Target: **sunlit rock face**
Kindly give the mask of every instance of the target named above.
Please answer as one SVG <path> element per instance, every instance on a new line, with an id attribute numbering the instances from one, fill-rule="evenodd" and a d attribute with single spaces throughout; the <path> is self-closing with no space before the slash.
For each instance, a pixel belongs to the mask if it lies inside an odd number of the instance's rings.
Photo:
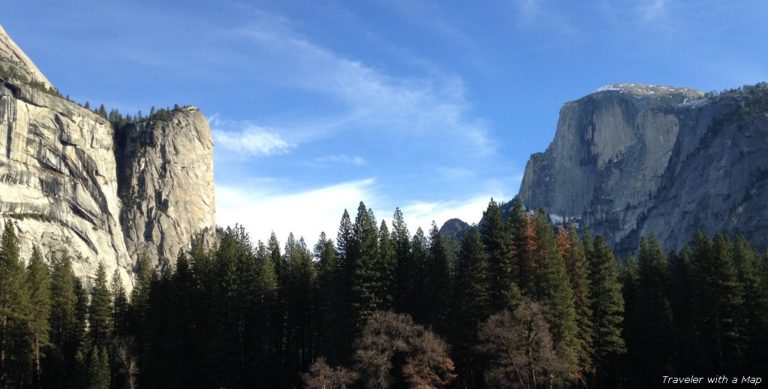
<path id="1" fill-rule="evenodd" d="M 768 88 L 763 85 L 707 97 L 693 89 L 631 84 L 619 84 L 605 87 L 577 101 L 566 103 L 561 110 L 555 138 L 545 152 L 532 155 L 526 167 L 519 195 L 526 208 L 543 208 L 553 214 L 578 218 L 595 233 L 604 235 L 612 245 L 626 254 L 636 249 L 640 237 L 655 233 L 666 249 L 679 249 L 692 238 L 698 228 L 710 234 L 719 231 L 743 235 L 759 248 L 768 248 L 768 214 L 764 205 L 768 199 L 766 193 L 768 162 Z"/>
<path id="2" fill-rule="evenodd" d="M 207 120 L 194 106 L 172 111 L 168 120 L 151 120 L 131 125 L 118 134 L 118 174 L 120 185 L 120 197 L 123 202 L 120 218 L 125 234 L 125 244 L 132 258 L 145 253 L 152 259 L 167 258 L 173 261 L 181 248 L 186 248 L 191 237 L 202 231 L 213 233 L 215 226 L 215 209 L 213 163 L 213 144 Z"/>
<path id="3" fill-rule="evenodd" d="M 209 126 L 204 116 L 194 106 L 174 110 L 161 120 L 150 119 L 116 130 L 107 120 L 49 91 L 50 84 L 0 27 L 0 67 L 14 66 L 13 77 L 0 78 L 0 225 L 12 221 L 18 229 L 23 258 L 28 259 L 35 244 L 49 258 L 52 253 L 65 250 L 73 257 L 75 273 L 89 284 L 99 263 L 104 264 L 108 274 L 116 272 L 129 289 L 137 257 L 143 254 L 155 261 L 162 259 L 174 260 L 179 250 L 188 246 L 192 235 L 215 229 L 215 209 L 213 182 L 213 148 Z"/>

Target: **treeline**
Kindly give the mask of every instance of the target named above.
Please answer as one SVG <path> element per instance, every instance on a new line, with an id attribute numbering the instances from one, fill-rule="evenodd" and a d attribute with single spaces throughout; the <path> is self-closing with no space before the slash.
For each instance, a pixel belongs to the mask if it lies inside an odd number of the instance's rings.
<path id="1" fill-rule="evenodd" d="M 88 100 L 83 103 L 75 102 L 67 95 L 63 96 L 57 88 L 45 86 L 45 83 L 28 78 L 19 72 L 11 65 L 6 66 L 0 65 L 0 80 L 3 80 L 24 85 L 36 90 L 61 98 L 65 99 L 81 106 L 109 121 L 115 129 L 122 129 L 128 125 L 147 120 L 152 120 L 165 121 L 170 120 L 172 111 L 180 109 L 177 103 L 173 107 L 159 108 L 151 107 L 148 115 L 139 110 L 136 114 L 124 114 L 116 109 L 107 109 L 102 103 L 98 106 L 92 106 Z"/>
<path id="2" fill-rule="evenodd" d="M 67 254 L 55 254 L 49 267 L 36 251 L 25 270 L 19 258 L 12 223 L 7 223 L 2 240 L 0 276 L 1 329 L 0 348 L 0 387 L 102 388 L 401 387 L 658 387 L 663 375 L 746 375 L 767 377 L 768 369 L 768 264 L 744 240 L 699 234 L 688 248 L 665 255 L 654 237 L 643 240 L 637 260 L 617 261 L 603 239 L 579 232 L 572 224 L 554 228 L 545 212 L 528 213 L 515 201 L 510 217 L 503 219 L 499 205 L 491 200 L 480 226 L 470 228 L 459 241 L 442 237 L 434 223 L 428 234 L 419 229 L 412 236 L 398 209 L 391 224 L 377 222 L 372 211 L 361 202 L 354 219 L 345 210 L 335 242 L 323 234 L 313 247 L 291 235 L 282 246 L 273 234 L 266 243 L 252 241 L 241 227 L 226 229 L 212 250 L 195 241 L 190 251 L 180 253 L 173 267 L 167 261 L 154 266 L 140 259 L 130 303 L 118 281 L 109 285 L 101 267 L 88 294 L 76 280 Z"/>
<path id="3" fill-rule="evenodd" d="M 109 121 L 116 130 L 119 131 L 132 124 L 147 120 L 165 121 L 169 121 L 173 112 L 181 109 L 177 103 L 171 108 L 162 108 L 156 109 L 154 106 L 150 108 L 149 114 L 145 116 L 142 111 L 138 111 L 135 115 L 123 114 L 116 109 L 107 110 L 103 104 L 96 108 L 92 108 L 87 100 L 82 106 Z"/>
<path id="4" fill-rule="evenodd" d="M 0 65 L 0 80 L 14 82 L 29 86 L 31 88 L 58 97 L 65 97 L 55 88 L 46 86 L 44 82 L 38 81 L 31 78 L 28 78 L 15 69 L 14 65 L 10 64 L 7 66 Z"/>

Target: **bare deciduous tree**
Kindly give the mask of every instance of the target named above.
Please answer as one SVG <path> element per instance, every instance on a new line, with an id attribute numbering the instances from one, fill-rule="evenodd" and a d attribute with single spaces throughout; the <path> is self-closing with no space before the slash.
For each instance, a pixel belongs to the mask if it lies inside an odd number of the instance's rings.
<path id="1" fill-rule="evenodd" d="M 366 386 L 372 388 L 387 388 L 393 385 L 405 384 L 413 388 L 438 388 L 446 386 L 455 378 L 453 361 L 449 357 L 447 344 L 435 334 L 421 326 L 414 323 L 410 316 L 388 312 L 376 312 L 367 323 L 358 342 L 355 357 L 357 365 Z"/>
<path id="2" fill-rule="evenodd" d="M 512 315 L 509 311 L 503 311 L 492 316 L 480 326 L 478 351 L 488 356 L 491 362 L 485 378 L 492 387 L 501 387 L 534 388 L 560 386 L 568 376 L 567 366 L 560 360 L 554 348 L 551 334 L 545 318 L 544 308 L 538 303 L 526 299 Z"/>
<path id="3" fill-rule="evenodd" d="M 136 353 L 135 346 L 135 339 L 132 337 L 119 337 L 115 339 L 115 354 L 114 356 L 118 364 L 119 373 L 125 376 L 125 383 L 128 389 L 136 389 L 136 384 L 135 379 L 138 375 L 139 371 L 137 362 L 135 357 Z"/>
<path id="4" fill-rule="evenodd" d="M 311 366 L 309 372 L 304 374 L 303 378 L 305 385 L 308 389 L 344 389 L 351 384 L 357 379 L 357 374 L 343 367 L 331 368 L 326 362 L 324 358 L 318 358 Z"/>

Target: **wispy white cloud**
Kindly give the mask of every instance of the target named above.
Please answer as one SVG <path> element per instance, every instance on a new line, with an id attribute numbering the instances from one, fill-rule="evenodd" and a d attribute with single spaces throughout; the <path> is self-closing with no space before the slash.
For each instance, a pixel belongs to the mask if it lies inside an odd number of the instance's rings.
<path id="1" fill-rule="evenodd" d="M 344 154 L 336 154 L 334 155 L 328 155 L 316 158 L 315 157 L 315 162 L 323 165 L 330 164 L 344 164 L 358 166 L 362 166 L 366 164 L 366 160 L 359 156 L 352 156 Z"/>
<path id="2" fill-rule="evenodd" d="M 374 210 L 379 222 L 384 219 L 389 222 L 396 206 L 389 204 L 379 191 L 374 178 L 347 182 L 312 189 L 295 191 L 266 190 L 220 185 L 216 185 L 217 209 L 217 224 L 221 226 L 231 226 L 237 223 L 243 224 L 253 239 L 267 240 L 272 230 L 282 242 L 287 238 L 289 232 L 293 232 L 296 237 L 303 236 L 308 242 L 312 242 L 323 232 L 335 239 L 343 211 L 347 208 L 353 220 L 360 200 L 364 201 L 366 206 Z M 469 198 L 449 201 L 413 201 L 401 207 L 410 232 L 414 233 L 419 227 L 428 232 L 433 220 L 439 227 L 446 221 L 452 218 L 459 218 L 471 224 L 479 222 L 491 196 L 498 200 L 505 198 L 503 192 L 473 196 Z"/>
<path id="3" fill-rule="evenodd" d="M 470 114 L 471 105 L 466 100 L 464 82 L 459 76 L 435 72 L 419 77 L 406 77 L 390 74 L 356 60 L 347 58 L 325 47 L 316 44 L 291 29 L 287 25 L 257 17 L 255 22 L 243 28 L 237 28 L 230 32 L 234 40 L 246 38 L 259 50 L 265 51 L 273 63 L 280 63 L 261 76 L 290 88 L 296 88 L 327 96 L 339 106 L 334 113 L 310 119 L 331 125 L 315 126 L 310 122 L 300 123 L 289 129 L 292 136 L 301 140 L 329 136 L 338 131 L 377 131 L 378 135 L 391 137 L 420 136 L 440 134 L 440 141 L 453 142 L 468 151 L 482 156 L 494 150 L 485 121 Z"/>
<path id="4" fill-rule="evenodd" d="M 226 131 L 218 129 L 213 129 L 212 132 L 215 146 L 236 152 L 256 156 L 267 156 L 286 153 L 295 146 L 285 140 L 275 131 L 271 129 L 252 125 L 251 124 L 239 131 Z"/>
<path id="5" fill-rule="evenodd" d="M 360 200 L 364 200 L 369 207 L 375 207 L 378 198 L 374 190 L 375 179 L 370 179 L 348 182 L 298 192 L 271 192 L 256 190 L 249 188 L 220 185 L 216 185 L 217 209 L 217 225 L 228 226 L 238 223 L 243 224 L 254 239 L 266 240 L 273 230 L 282 242 L 291 231 L 297 236 L 303 236 L 309 242 L 313 242 L 323 230 L 330 237 L 335 238 L 341 216 L 344 209 L 348 209 L 353 216 Z"/>
<path id="6" fill-rule="evenodd" d="M 409 228 L 413 232 L 420 227 L 426 232 L 430 228 L 433 221 L 437 224 L 438 228 L 449 219 L 458 218 L 470 224 L 479 222 L 492 196 L 481 195 L 466 199 L 453 201 L 437 202 L 413 202 L 401 208 L 408 224 Z M 500 199 L 501 193 L 499 197 L 495 197 L 497 201 Z"/>

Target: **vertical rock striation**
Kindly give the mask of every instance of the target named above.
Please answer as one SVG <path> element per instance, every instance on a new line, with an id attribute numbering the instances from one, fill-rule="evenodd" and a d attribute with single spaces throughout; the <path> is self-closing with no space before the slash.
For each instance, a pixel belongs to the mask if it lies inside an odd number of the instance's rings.
<path id="1" fill-rule="evenodd" d="M 532 155 L 526 167 L 519 195 L 528 208 L 543 208 L 553 214 L 578 218 L 595 232 L 603 235 L 619 250 L 626 253 L 636 249 L 640 236 L 656 233 L 666 249 L 678 249 L 690 240 L 697 228 L 709 233 L 719 231 L 744 234 L 756 247 L 767 248 L 768 215 L 762 206 L 768 199 L 761 191 L 768 183 L 768 118 L 768 87 L 762 84 L 705 98 L 701 93 L 691 89 L 630 84 L 619 84 L 603 88 L 562 108 L 555 138 L 545 152 Z"/>
<path id="2" fill-rule="evenodd" d="M 187 247 L 193 234 L 215 230 L 215 207 L 213 181 L 213 148 L 210 131 L 205 117 L 194 107 L 180 108 L 115 130 L 109 122 L 96 114 L 58 96 L 48 81 L 0 27 L 0 110 L 0 225 L 12 221 L 18 228 L 23 257 L 28 259 L 34 244 L 48 254 L 66 249 L 74 258 L 74 271 L 87 282 L 94 274 L 99 263 L 104 263 L 108 274 L 117 270 L 125 284 L 130 288 L 134 265 L 139 254 L 145 254 L 155 261 L 164 258 L 173 261 L 179 249 Z"/>
<path id="3" fill-rule="evenodd" d="M 186 107 L 172 111 L 164 120 L 152 119 L 130 125 L 118 133 L 118 170 L 119 194 L 123 204 L 120 217 L 125 234 L 125 244 L 132 258 L 144 254 L 154 259 L 164 258 L 174 261 L 180 248 L 186 248 L 191 237 L 202 231 L 214 232 L 215 226 L 215 207 L 212 152 L 213 144 L 207 120 L 196 107 Z"/>

